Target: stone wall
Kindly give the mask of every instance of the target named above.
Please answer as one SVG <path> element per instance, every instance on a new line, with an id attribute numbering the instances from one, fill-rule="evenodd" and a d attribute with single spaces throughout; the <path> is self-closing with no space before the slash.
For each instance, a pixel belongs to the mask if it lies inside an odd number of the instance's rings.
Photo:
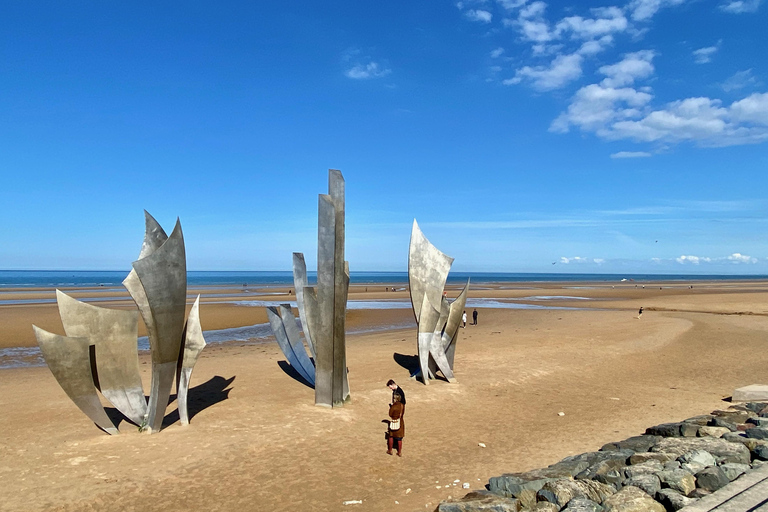
<path id="1" fill-rule="evenodd" d="M 521 473 L 511 473 L 491 478 L 486 490 L 471 492 L 461 499 L 444 501 L 437 507 L 436 512 L 515 512 L 533 510 L 539 511 L 598 512 L 656 512 L 675 511 L 724 486 L 768 460 L 768 403 L 751 402 L 673 423 L 663 424 L 648 428 L 645 434 L 605 445 L 598 451 L 572 456 L 545 468 Z"/>

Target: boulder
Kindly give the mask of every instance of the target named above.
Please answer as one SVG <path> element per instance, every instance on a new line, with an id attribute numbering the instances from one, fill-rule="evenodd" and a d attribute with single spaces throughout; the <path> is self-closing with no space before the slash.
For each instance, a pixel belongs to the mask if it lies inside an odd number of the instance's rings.
<path id="1" fill-rule="evenodd" d="M 656 499 L 665 507 L 667 511 L 676 511 L 681 509 L 685 506 L 695 501 L 695 500 L 687 497 L 672 489 L 662 489 L 656 493 Z"/>
<path id="2" fill-rule="evenodd" d="M 680 469 L 681 467 L 681 463 L 675 460 L 671 460 L 673 461 L 668 461 L 663 464 L 663 469 L 665 470 L 669 470 Z"/>
<path id="3" fill-rule="evenodd" d="M 626 465 L 626 459 L 620 458 L 615 458 L 613 459 L 604 460 L 592 465 L 591 466 L 575 476 L 576 479 L 590 480 L 595 478 L 600 475 L 606 474 L 613 470 L 621 472 Z M 617 454 L 621 452 L 613 452 Z M 633 458 L 636 455 L 632 455 Z"/>
<path id="4" fill-rule="evenodd" d="M 727 428 L 730 432 L 734 432 L 738 430 L 737 424 L 731 422 L 721 417 L 713 417 L 709 424 L 711 426 Z"/>
<path id="5" fill-rule="evenodd" d="M 605 509 L 599 504 L 586 498 L 576 497 L 569 502 L 567 506 L 563 511 L 568 512 L 601 512 Z"/>
<path id="6" fill-rule="evenodd" d="M 699 499 L 703 497 L 711 494 L 711 491 L 706 490 L 702 488 L 697 488 L 688 495 L 689 498 Z"/>
<path id="7" fill-rule="evenodd" d="M 751 466 L 747 464 L 727 463 L 720 466 L 720 467 L 724 472 L 729 481 L 733 481 L 746 472 L 751 470 Z"/>
<path id="8" fill-rule="evenodd" d="M 625 475 L 627 479 L 644 474 L 651 474 L 656 473 L 663 470 L 663 466 L 662 463 L 656 460 L 648 460 L 648 461 L 638 464 L 626 467 L 624 471 Z"/>
<path id="9" fill-rule="evenodd" d="M 750 451 L 752 458 L 757 460 L 764 461 L 768 460 L 768 445 L 762 443 L 755 446 L 755 448 Z"/>
<path id="10" fill-rule="evenodd" d="M 748 418 L 747 423 L 762 427 L 768 427 L 768 418 L 766 417 L 752 417 L 754 418 Z"/>
<path id="11" fill-rule="evenodd" d="M 645 434 L 648 435 L 652 435 L 664 437 L 677 437 L 681 436 L 681 422 L 675 423 L 668 423 L 662 424 L 647 428 Z"/>
<path id="12" fill-rule="evenodd" d="M 437 507 L 436 512 L 479 512 L 483 511 L 494 512 L 519 512 L 522 508 L 520 502 L 516 499 L 503 497 L 486 491 L 478 491 L 467 494 L 465 497 L 458 500 L 452 500 L 441 502 Z"/>
<path id="13" fill-rule="evenodd" d="M 764 402 L 748 402 L 744 404 L 740 404 L 750 411 L 758 414 L 768 407 L 768 403 Z M 736 406 L 731 406 L 734 407 Z"/>
<path id="14" fill-rule="evenodd" d="M 677 469 L 679 470 L 664 471 L 658 472 L 657 475 L 661 482 L 661 486 L 664 488 L 670 488 L 678 491 L 685 495 L 687 495 L 696 488 L 696 480 L 693 474 L 683 469 Z"/>
<path id="15" fill-rule="evenodd" d="M 561 509 L 557 505 L 547 502 L 539 502 L 533 510 L 541 512 L 557 512 Z"/>
<path id="16" fill-rule="evenodd" d="M 605 473 L 594 476 L 594 480 L 605 484 L 613 486 L 617 490 L 621 488 L 625 479 L 624 472 L 621 470 L 610 470 Z"/>
<path id="17" fill-rule="evenodd" d="M 600 451 L 629 450 L 636 452 L 647 452 L 660 440 L 660 436 L 650 435 L 642 435 L 638 436 L 634 436 L 622 441 L 607 444 L 600 448 Z"/>
<path id="18" fill-rule="evenodd" d="M 764 465 L 765 463 L 766 462 L 758 459 L 756 459 L 752 461 L 751 465 L 752 469 L 756 469 Z"/>
<path id="19" fill-rule="evenodd" d="M 661 489 L 660 478 L 654 474 L 643 474 L 631 478 L 626 481 L 624 485 L 637 487 L 639 488 L 651 496 L 653 496 Z"/>
<path id="20" fill-rule="evenodd" d="M 702 426 L 695 423 L 690 423 L 686 421 L 681 423 L 680 428 L 680 432 L 681 436 L 686 437 L 696 437 L 699 430 Z"/>
<path id="21" fill-rule="evenodd" d="M 722 438 L 730 442 L 738 443 L 742 444 L 747 447 L 747 449 L 751 451 L 755 449 L 759 445 L 768 443 L 763 440 L 755 439 L 746 437 L 743 433 L 739 432 L 731 432 L 724 435 Z"/>
<path id="22" fill-rule="evenodd" d="M 721 418 L 727 421 L 732 423 L 737 424 L 745 423 L 748 418 L 756 414 L 750 411 L 735 410 L 731 409 L 726 411 L 718 410 L 712 412 L 712 416 Z"/>
<path id="23" fill-rule="evenodd" d="M 496 477 L 489 478 L 489 490 L 496 494 L 507 497 L 517 497 L 520 492 L 527 489 L 536 492 L 542 488 L 545 484 L 554 478 L 544 477 L 534 471 L 526 473 L 520 473 L 506 474 Z"/>
<path id="24" fill-rule="evenodd" d="M 582 497 L 587 498 L 595 502 L 600 503 L 607 497 L 615 492 L 613 487 L 596 481 L 588 480 L 574 480 L 563 479 L 548 482 L 537 492 L 537 501 L 547 501 L 563 507 L 569 503 L 574 497 Z"/>
<path id="25" fill-rule="evenodd" d="M 641 453 L 637 453 L 630 456 L 629 461 L 630 465 L 640 464 L 646 462 L 650 460 L 654 460 L 658 461 L 662 463 L 675 459 L 676 455 L 666 453 L 646 452 Z"/>
<path id="26" fill-rule="evenodd" d="M 715 426 L 706 426 L 698 428 L 698 437 L 709 437 L 720 438 L 726 433 L 732 432 L 728 428 Z"/>
<path id="27" fill-rule="evenodd" d="M 695 424 L 701 426 L 705 426 L 710 424 L 714 417 L 711 415 L 700 415 L 684 420 L 683 423 L 688 423 Z"/>
<path id="28" fill-rule="evenodd" d="M 745 436 L 749 438 L 764 440 L 768 440 L 768 428 L 762 427 L 756 427 L 748 429 L 744 432 Z"/>
<path id="29" fill-rule="evenodd" d="M 724 462 L 747 463 L 750 461 L 750 457 L 749 450 L 743 444 L 730 442 L 724 439 L 708 437 L 700 438 L 665 438 L 660 440 L 651 450 L 655 452 L 661 452 L 677 454 L 677 456 L 696 450 L 705 450 L 717 458 Z"/>
<path id="30" fill-rule="evenodd" d="M 537 494 L 535 491 L 528 489 L 523 489 L 517 496 L 517 498 L 520 502 L 524 510 L 532 508 L 536 505 L 537 501 Z"/>
<path id="31" fill-rule="evenodd" d="M 719 467 L 713 466 L 704 469 L 696 473 L 696 485 L 699 487 L 713 492 L 727 485 L 730 481 L 725 472 Z"/>
<path id="32" fill-rule="evenodd" d="M 680 463 L 691 463 L 700 465 L 702 469 L 706 467 L 713 466 L 716 464 L 716 459 L 712 454 L 704 450 L 695 450 L 684 454 L 677 459 Z"/>
<path id="33" fill-rule="evenodd" d="M 631 486 L 627 486 L 618 492 L 607 498 L 603 503 L 605 512 L 666 512 L 664 506 L 657 502 L 650 496 L 639 488 Z"/>

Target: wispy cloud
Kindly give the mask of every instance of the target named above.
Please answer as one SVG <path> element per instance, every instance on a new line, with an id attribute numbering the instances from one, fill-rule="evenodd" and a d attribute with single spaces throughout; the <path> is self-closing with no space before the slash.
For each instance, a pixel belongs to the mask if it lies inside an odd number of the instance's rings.
<path id="1" fill-rule="evenodd" d="M 641 158 L 650 157 L 653 155 L 649 152 L 637 151 L 619 151 L 621 152 L 614 153 L 610 155 L 611 158 L 616 159 Z"/>
<path id="2" fill-rule="evenodd" d="M 674 259 L 676 262 L 682 264 L 687 264 L 698 265 L 702 263 L 721 263 L 744 264 L 754 264 L 758 263 L 758 258 L 746 255 L 737 252 L 728 256 L 720 257 L 707 257 L 691 255 L 682 255 Z"/>
<path id="3" fill-rule="evenodd" d="M 739 14 L 742 13 L 747 13 L 756 12 L 761 4 L 761 0 L 728 0 L 720 5 L 720 9 L 726 12 Z"/>
<path id="4" fill-rule="evenodd" d="M 722 89 L 727 92 L 737 91 L 746 88 L 755 87 L 761 84 L 759 82 L 752 74 L 752 68 L 737 72 L 726 80 L 721 85 Z"/>
<path id="5" fill-rule="evenodd" d="M 344 75 L 351 79 L 362 80 L 384 77 L 391 73 L 391 69 L 380 61 L 376 61 L 369 55 L 364 54 L 360 48 L 350 48 L 342 53 L 342 62 L 344 62 L 346 67 Z"/>
<path id="6" fill-rule="evenodd" d="M 636 21 L 649 21 L 662 7 L 673 6 L 681 4 L 686 0 L 633 0 L 627 5 L 627 9 L 631 12 L 632 19 Z"/>
<path id="7" fill-rule="evenodd" d="M 464 13 L 466 17 L 472 21 L 480 22 L 485 23 L 490 23 L 492 20 L 492 15 L 489 11 L 478 9 L 471 9 Z"/>
<path id="8" fill-rule="evenodd" d="M 712 57 L 718 50 L 718 46 L 712 46 L 708 47 L 700 48 L 693 52 L 694 62 L 698 64 L 703 64 L 711 62 Z"/>

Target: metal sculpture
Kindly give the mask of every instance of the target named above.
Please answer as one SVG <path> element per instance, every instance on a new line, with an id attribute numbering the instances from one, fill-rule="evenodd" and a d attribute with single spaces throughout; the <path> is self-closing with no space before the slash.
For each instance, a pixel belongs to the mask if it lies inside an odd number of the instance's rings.
<path id="1" fill-rule="evenodd" d="M 186 260 L 183 236 L 178 219 L 170 238 L 151 215 L 145 211 L 146 231 L 139 257 L 123 283 L 138 307 L 138 312 L 101 308 L 81 302 L 57 290 L 57 301 L 66 336 L 52 334 L 33 326 L 44 357 L 60 385 L 82 410 L 99 426 L 110 434 L 118 434 L 117 430 L 108 418 L 98 398 L 97 389 L 128 419 L 150 432 L 160 430 L 176 376 L 177 400 L 181 424 L 188 424 L 187 397 L 192 368 L 205 345 L 199 318 L 199 295 L 185 323 L 186 297 Z M 139 371 L 137 339 L 139 313 L 147 328 L 152 364 L 151 391 L 147 405 Z"/>
<path id="2" fill-rule="evenodd" d="M 424 384 L 428 384 L 430 378 L 434 378 L 438 369 L 449 382 L 456 382 L 453 370 L 455 350 L 458 335 L 458 329 L 466 302 L 469 285 L 469 280 L 460 294 L 453 302 L 449 302 L 445 295 L 444 290 L 450 268 L 454 259 L 444 254 L 428 241 L 414 219 L 410 243 L 408 269 L 410 295 L 414 313 L 418 327 L 418 352 L 420 371 Z"/>
<path id="3" fill-rule="evenodd" d="M 289 307 L 281 306 L 281 314 L 274 308 L 267 309 L 273 331 L 286 357 L 294 368 L 315 387 L 315 405 L 333 407 L 342 406 L 350 397 L 346 362 L 345 321 L 349 282 L 349 263 L 344 260 L 345 238 L 345 182 L 339 170 L 329 170 L 329 193 L 319 195 L 318 218 L 318 256 L 317 287 L 309 287 L 303 253 L 293 253 L 293 268 L 299 314 L 307 345 L 314 359 L 313 368 L 307 368 L 306 353 L 296 328 L 295 319 Z"/>

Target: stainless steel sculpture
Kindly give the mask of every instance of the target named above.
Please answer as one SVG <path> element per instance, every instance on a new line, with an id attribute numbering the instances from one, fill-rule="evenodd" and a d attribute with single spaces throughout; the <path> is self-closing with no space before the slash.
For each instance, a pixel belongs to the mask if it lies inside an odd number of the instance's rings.
<path id="1" fill-rule="evenodd" d="M 315 386 L 315 367 L 307 354 L 306 350 L 301 342 L 300 335 L 296 321 L 289 304 L 283 304 L 278 307 L 268 307 L 267 312 L 271 328 L 282 351 L 290 364 L 301 376 L 305 380 L 311 385 Z"/>
<path id="2" fill-rule="evenodd" d="M 185 323 L 186 297 L 186 260 L 183 236 L 178 219 L 170 238 L 152 216 L 145 212 L 146 232 L 138 260 L 133 263 L 133 268 L 123 283 L 138 307 L 138 312 L 102 308 L 83 303 L 57 290 L 60 314 L 67 336 L 58 336 L 35 327 L 35 333 L 46 361 L 60 384 L 81 409 L 98 425 L 111 434 L 119 433 L 108 419 L 96 392 L 97 388 L 126 417 L 150 432 L 160 430 L 173 383 L 176 376 L 178 410 L 182 424 L 188 424 L 187 397 L 192 368 L 205 345 L 199 318 L 199 295 Z M 145 398 L 139 370 L 137 340 L 139 313 L 146 325 L 150 347 L 152 366 L 151 390 L 148 405 Z"/>
<path id="3" fill-rule="evenodd" d="M 430 378 L 434 378 L 438 369 L 449 382 L 456 382 L 453 370 L 454 358 L 459 326 L 469 287 L 469 280 L 460 294 L 452 303 L 445 298 L 444 290 L 450 268 L 454 260 L 437 249 L 424 235 L 414 219 L 410 243 L 408 271 L 411 301 L 418 326 L 418 356 L 423 383 L 428 384 Z"/>
<path id="4" fill-rule="evenodd" d="M 305 260 L 302 253 L 293 253 L 293 268 L 299 314 L 307 344 L 314 359 L 313 372 L 299 359 L 306 355 L 298 334 L 289 332 L 297 327 L 293 315 L 288 307 L 281 307 L 282 317 L 274 307 L 269 311 L 270 323 L 284 353 L 291 364 L 301 375 L 303 370 L 315 385 L 315 405 L 331 407 L 342 406 L 350 397 L 346 363 L 345 322 L 349 280 L 349 265 L 344 259 L 345 241 L 345 182 L 339 170 L 329 170 L 329 193 L 319 195 L 318 218 L 318 255 L 317 288 L 308 286 Z"/>

